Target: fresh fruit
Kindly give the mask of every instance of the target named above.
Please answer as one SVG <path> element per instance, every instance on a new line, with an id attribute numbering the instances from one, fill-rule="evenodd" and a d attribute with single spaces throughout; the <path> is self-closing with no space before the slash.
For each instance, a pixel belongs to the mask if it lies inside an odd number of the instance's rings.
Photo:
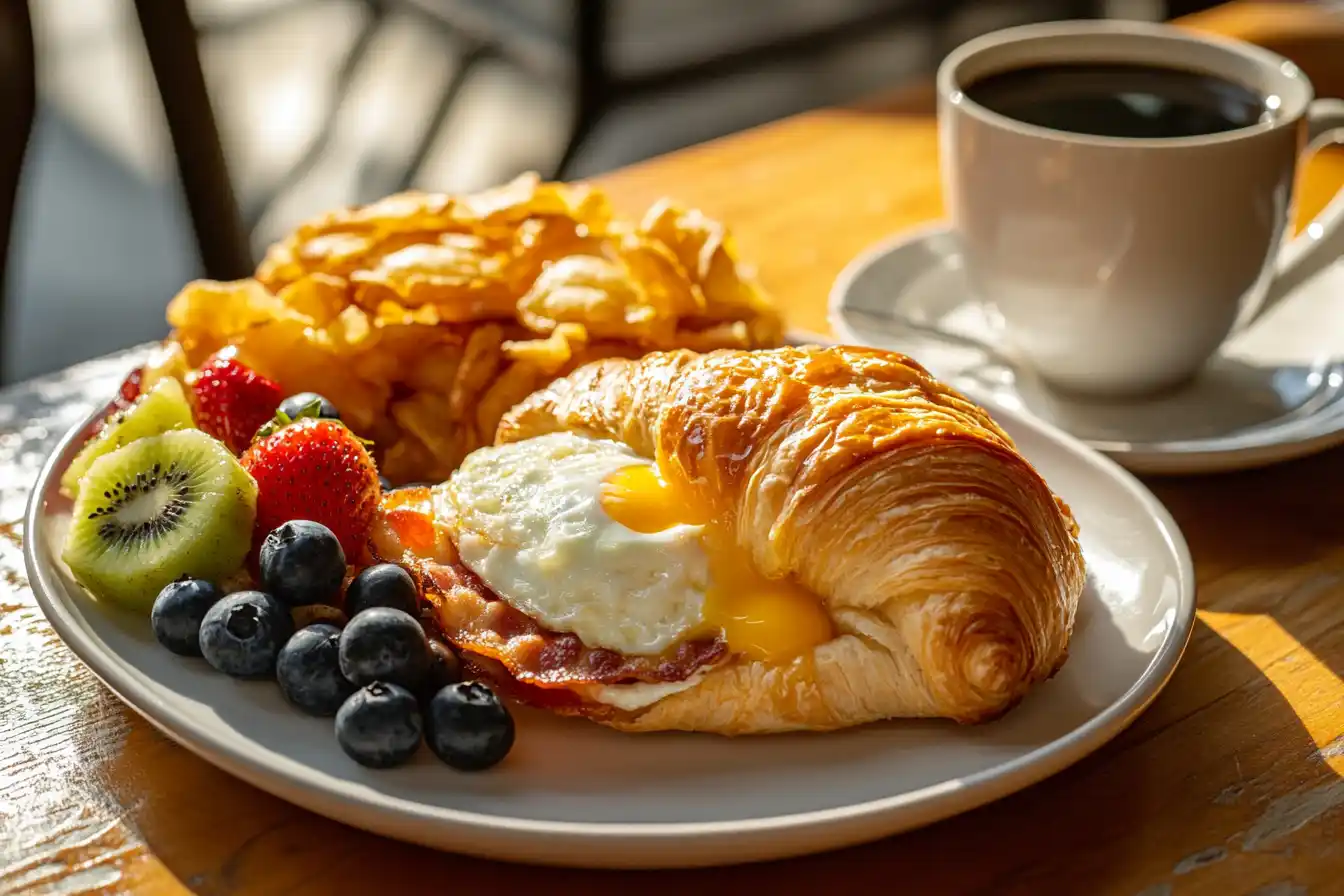
<path id="1" fill-rule="evenodd" d="M 339 597 L 340 587 L 346 572 L 345 554 L 334 533 L 324 525 L 307 520 L 292 520 L 282 524 L 267 535 L 259 550 L 259 568 L 262 587 L 291 607 L 320 603 L 334 603 Z"/>
<path id="2" fill-rule="evenodd" d="M 221 440 L 237 455 L 246 450 L 259 428 L 274 416 L 276 408 L 284 396 L 278 385 L 241 364 L 234 358 L 231 350 L 227 349 L 212 356 L 197 370 L 186 376 L 194 397 L 197 424 L 203 431 Z"/>
<path id="3" fill-rule="evenodd" d="M 259 439 L 242 456 L 242 464 L 255 478 L 259 487 L 257 530 L 261 537 L 287 521 L 302 519 L 322 523 L 335 533 L 349 562 L 357 562 L 365 553 L 370 530 L 382 496 L 376 468 L 362 442 L 339 421 L 304 418 Z"/>
<path id="4" fill-rule="evenodd" d="M 123 381 L 119 388 L 118 393 L 111 406 L 116 410 L 123 410 L 130 407 L 141 394 L 149 389 L 143 378 L 144 369 L 139 367 L 132 370 Z"/>
<path id="5" fill-rule="evenodd" d="M 460 660 L 450 647 L 437 639 L 429 638 L 429 644 L 431 657 L 429 666 L 417 691 L 423 703 L 428 704 L 435 694 L 448 685 L 461 681 L 462 673 Z"/>
<path id="6" fill-rule="evenodd" d="M 238 570 L 250 546 L 257 495 L 255 482 L 219 441 L 189 428 L 140 439 L 96 459 L 85 474 L 61 555 L 76 579 L 99 598 L 147 613 L 164 586 L 183 576 L 220 581 Z"/>
<path id="7" fill-rule="evenodd" d="M 354 683 L 361 686 L 377 681 L 392 683 L 413 690 L 420 684 L 430 665 L 430 649 L 422 627 L 416 619 L 403 611 L 384 607 L 374 607 L 354 616 L 343 630 L 340 642 L 340 665 L 342 673 Z"/>
<path id="8" fill-rule="evenodd" d="M 409 691 L 397 685 L 383 682 L 373 682 L 355 692 L 342 704 L 335 717 L 335 733 L 342 750 L 355 761 L 369 768 L 389 768 L 404 763 L 415 753 L 421 743 L 422 719 L 416 699 Z"/>
<path id="9" fill-rule="evenodd" d="M 465 771 L 483 770 L 500 762 L 511 751 L 515 736 L 514 722 L 508 710 L 489 687 L 479 682 L 463 682 L 444 687 L 429 701 L 425 714 L 425 739 L 432 752 L 451 767 Z"/>
<path id="10" fill-rule="evenodd" d="M 285 413 L 292 420 L 310 416 L 323 419 L 340 419 L 339 411 L 333 403 L 325 397 L 313 392 L 302 392 L 284 399 L 278 406 L 277 411 Z"/>
<path id="11" fill-rule="evenodd" d="M 341 673 L 339 666 L 339 649 L 340 629 L 332 625 L 316 624 L 296 631 L 280 650 L 276 663 L 276 676 L 281 692 L 289 702 L 304 712 L 316 716 L 333 716 L 345 701 L 356 689 Z"/>
<path id="12" fill-rule="evenodd" d="M 199 637 L 200 627 L 206 613 L 220 598 L 220 592 L 212 582 L 201 579 L 184 578 L 168 584 L 159 593 L 152 606 L 151 615 L 152 628 L 159 643 L 172 652 L 184 656 L 200 656 Z"/>
<path id="13" fill-rule="evenodd" d="M 393 485 L 389 479 L 388 479 L 380 473 L 378 476 L 380 487 L 383 492 L 393 491 Z"/>
<path id="14" fill-rule="evenodd" d="M 103 419 L 98 422 L 94 435 L 101 433 L 108 423 L 120 413 L 125 411 L 143 394 L 148 392 L 151 384 L 144 379 L 144 367 L 137 367 L 128 374 L 119 386 L 117 394 L 106 407 Z"/>
<path id="15" fill-rule="evenodd" d="M 179 429 L 190 429 L 194 426 L 191 408 L 179 383 L 171 379 L 160 382 L 151 390 L 140 395 L 124 409 L 110 415 L 100 430 L 83 448 L 70 463 L 61 479 L 61 490 L 73 497 L 78 495 L 80 482 L 96 459 L 137 439 Z"/>
<path id="16" fill-rule="evenodd" d="M 364 610 L 377 606 L 399 609 L 414 617 L 419 617 L 420 613 L 418 588 L 412 576 L 400 566 L 390 563 L 381 563 L 363 569 L 352 581 L 347 589 L 344 606 L 348 616 L 352 618 Z"/>
<path id="17" fill-rule="evenodd" d="M 200 650 L 207 662 L 218 671 L 235 678 L 266 678 L 273 674 L 279 652 L 293 632 L 293 625 L 287 609 L 271 595 L 258 591 L 243 591 L 225 597 L 212 606 L 203 619 L 200 631 Z"/>

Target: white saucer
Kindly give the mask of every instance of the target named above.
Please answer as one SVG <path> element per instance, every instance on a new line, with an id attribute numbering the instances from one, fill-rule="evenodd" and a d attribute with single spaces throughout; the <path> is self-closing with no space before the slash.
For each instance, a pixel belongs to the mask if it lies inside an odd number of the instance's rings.
<path id="1" fill-rule="evenodd" d="M 423 747 L 409 765 L 378 773 L 345 758 L 334 739 L 331 720 L 306 717 L 289 708 L 272 682 L 236 682 L 156 645 L 147 619 L 100 603 L 74 582 L 59 556 L 71 503 L 58 494 L 59 477 L 78 447 L 79 426 L 67 435 L 38 476 L 26 514 L 24 548 L 28 576 L 42 610 L 71 650 L 124 701 L 173 739 L 222 769 L 286 800 L 354 826 L 438 848 L 501 859 L 552 864 L 616 867 L 698 866 L 786 857 L 868 841 L 935 821 L 1005 796 L 1064 769 L 1110 740 L 1139 715 L 1169 680 L 1190 636 L 1196 613 L 1192 563 L 1180 531 L 1157 499 L 1125 470 L 1058 431 L 1008 410 L 998 420 L 1078 518 L 1088 575 L 1066 664 L 999 721 L 973 726 L 928 720 L 896 721 L 827 734 L 729 738 L 683 734 L 625 735 L 588 722 L 519 709 L 517 745 L 503 764 L 486 773 L 464 775 L 439 764 Z"/>
<path id="2" fill-rule="evenodd" d="M 954 235 L 942 223 L 900 234 L 869 249 L 851 262 L 836 280 L 830 298 L 830 321 L 841 340 L 902 350 L 978 401 L 1027 413 L 1060 428 L 1139 473 L 1185 474 L 1244 469 L 1296 458 L 1344 442 L 1344 265 L 1336 265 L 1307 283 L 1247 331 L 1231 339 L 1194 382 L 1175 391 L 1143 400 L 1101 401 L 1063 395 L 1045 386 L 1033 374 L 983 346 L 997 344 L 1002 329 L 992 310 L 969 295 Z"/>

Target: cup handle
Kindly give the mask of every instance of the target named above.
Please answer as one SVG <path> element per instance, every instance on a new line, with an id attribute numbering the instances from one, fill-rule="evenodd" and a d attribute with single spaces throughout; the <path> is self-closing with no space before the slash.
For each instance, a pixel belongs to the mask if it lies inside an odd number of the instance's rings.
<path id="1" fill-rule="evenodd" d="M 1275 272 L 1264 298 L 1244 325 L 1248 325 L 1258 319 L 1314 275 L 1338 261 L 1344 253 L 1344 190 L 1340 190 L 1301 233 L 1284 246 L 1277 263 Z M 1317 99 L 1311 103 L 1306 113 L 1307 129 L 1306 155 L 1333 143 L 1344 144 L 1344 99 Z"/>

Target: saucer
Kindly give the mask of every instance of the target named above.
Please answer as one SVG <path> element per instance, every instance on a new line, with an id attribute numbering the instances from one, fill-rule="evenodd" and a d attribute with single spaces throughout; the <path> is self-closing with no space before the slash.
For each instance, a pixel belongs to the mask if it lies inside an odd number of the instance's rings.
<path id="1" fill-rule="evenodd" d="M 1064 394 L 1046 385 L 1029 369 L 1001 352 L 1003 325 L 993 309 L 970 294 L 955 236 L 941 223 L 898 235 L 858 255 L 838 277 L 831 291 L 829 312 L 832 328 L 843 341 L 901 350 L 979 402 L 1029 414 L 1076 437 L 1135 472 L 1153 474 L 1193 474 L 1246 469 L 1289 460 L 1344 443 L 1344 265 L 1336 265 L 1307 282 L 1252 327 L 1230 339 L 1192 382 L 1172 391 L 1136 399 L 1101 399 Z"/>

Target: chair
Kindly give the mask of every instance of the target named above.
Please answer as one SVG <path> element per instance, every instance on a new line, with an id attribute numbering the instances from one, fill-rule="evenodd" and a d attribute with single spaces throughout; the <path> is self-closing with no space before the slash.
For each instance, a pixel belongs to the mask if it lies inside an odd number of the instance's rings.
<path id="1" fill-rule="evenodd" d="M 8 310 L 6 306 L 8 263 L 21 173 L 36 114 L 36 75 L 34 39 L 27 0 L 0 0 L 0 122 L 4 122 L 0 129 L 0 329 L 4 324 Z"/>
<path id="2" fill-rule="evenodd" d="M 251 274 L 254 266 L 247 230 L 238 206 L 199 57 L 197 32 L 184 0 L 135 0 L 135 7 L 153 74 L 159 91 L 201 263 L 207 277 L 219 280 L 240 279 Z"/>
<path id="3" fill-rule="evenodd" d="M 678 19 L 686 20 L 685 4 L 671 5 L 658 0 L 573 0 L 566 4 L 512 0 L 400 0 L 454 40 L 472 48 L 471 64 L 486 58 L 503 58 L 539 78 L 568 79 L 573 100 L 569 137 L 550 174 L 559 179 L 569 175 L 575 157 L 610 112 L 622 105 L 775 64 L 826 52 L 880 28 L 906 22 L 920 22 L 938 29 L 966 2 L 957 0 L 857 0 L 829 5 L 847 11 L 802 27 L 784 28 L 750 39 L 713 47 L 701 54 L 685 54 L 659 65 L 630 65 L 630 59 L 619 60 L 623 20 L 642 12 L 645 30 L 674 31 Z M 763 0 L 742 0 L 730 7 L 720 5 L 713 13 L 722 19 L 742 18 L 769 8 L 780 18 L 804 4 Z"/>

